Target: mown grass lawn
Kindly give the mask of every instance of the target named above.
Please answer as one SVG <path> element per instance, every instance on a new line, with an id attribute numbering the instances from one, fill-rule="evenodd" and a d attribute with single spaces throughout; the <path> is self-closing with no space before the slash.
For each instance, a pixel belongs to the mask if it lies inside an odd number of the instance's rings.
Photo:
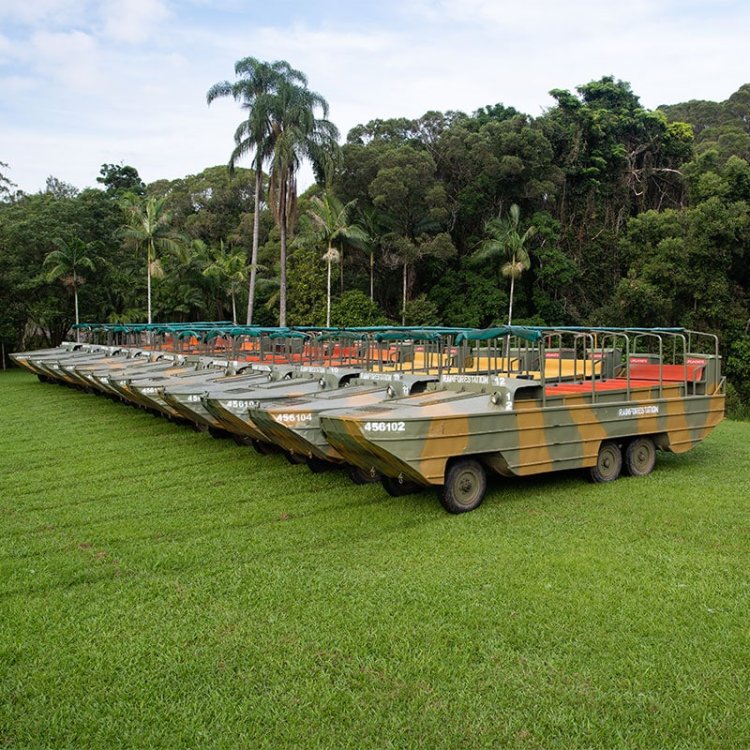
<path id="1" fill-rule="evenodd" d="M 725 421 L 704 444 L 684 456 L 660 455 L 654 475 L 595 486 L 576 474 L 495 483 L 481 509 L 457 518 L 444 512 L 431 492 L 394 500 L 378 486 L 354 487 L 341 472 L 314 476 L 305 468 L 182 428 L 121 405 L 12 372 L 0 375 L 0 747 L 21 748 L 744 748 L 750 739 L 750 424 Z"/>

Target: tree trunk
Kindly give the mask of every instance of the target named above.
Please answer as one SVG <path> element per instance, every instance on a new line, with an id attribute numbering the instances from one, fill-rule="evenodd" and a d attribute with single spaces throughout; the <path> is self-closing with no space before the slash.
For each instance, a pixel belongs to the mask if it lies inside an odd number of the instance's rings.
<path id="1" fill-rule="evenodd" d="M 151 295 L 151 246 L 150 243 L 147 252 L 147 322 L 150 326 L 152 322 Z"/>
<path id="2" fill-rule="evenodd" d="M 511 283 L 509 304 L 508 325 L 510 326 L 512 323 L 513 295 L 514 297 L 514 277 L 511 273 Z"/>
<path id="3" fill-rule="evenodd" d="M 237 316 L 236 305 L 235 294 L 233 290 L 231 293 L 232 315 L 233 323 L 236 327 L 237 323 Z"/>
<path id="4" fill-rule="evenodd" d="M 260 195 L 262 188 L 262 174 L 261 165 L 256 162 L 255 169 L 255 190 L 254 205 L 253 232 L 251 256 L 251 266 L 248 291 L 247 325 L 251 325 L 253 317 L 257 268 L 257 260 L 259 244 L 259 225 Z"/>
<path id="5" fill-rule="evenodd" d="M 511 283 L 509 305 L 508 326 L 512 326 L 512 314 L 514 290 L 514 283 L 515 277 L 511 273 Z M 507 335 L 505 341 L 505 359 L 504 368 L 509 371 L 510 353 L 510 335 Z"/>
<path id="6" fill-rule="evenodd" d="M 405 320 L 407 288 L 407 264 L 405 261 L 403 268 L 403 283 L 402 306 L 402 326 L 406 325 L 405 324 Z"/>
<path id="7" fill-rule="evenodd" d="M 374 265 L 375 263 L 374 252 L 370 252 L 370 300 L 374 302 Z"/>
<path id="8" fill-rule="evenodd" d="M 287 249 L 287 192 L 289 183 L 287 171 L 289 170 L 284 170 L 279 188 L 280 250 L 280 275 L 279 298 L 279 327 L 286 327 L 287 287 L 286 261 Z"/>
<path id="9" fill-rule="evenodd" d="M 344 256 L 343 245 L 342 243 L 339 253 L 340 278 L 340 293 L 343 294 L 344 290 Z"/>
<path id="10" fill-rule="evenodd" d="M 329 245 L 329 255 L 327 263 L 327 297 L 326 320 L 326 327 L 330 329 L 331 294 L 331 259 L 330 255 L 331 249 Z"/>
<path id="11" fill-rule="evenodd" d="M 77 276 L 75 270 L 73 272 L 74 305 L 75 307 L 75 320 L 76 326 L 78 326 L 79 322 L 79 309 L 77 287 Z M 76 327 L 76 342 L 78 343 L 80 340 L 80 329 Z"/>

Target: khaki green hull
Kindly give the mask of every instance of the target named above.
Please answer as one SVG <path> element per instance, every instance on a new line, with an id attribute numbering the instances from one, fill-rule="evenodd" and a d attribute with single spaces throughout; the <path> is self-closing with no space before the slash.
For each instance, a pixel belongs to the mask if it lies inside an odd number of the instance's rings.
<path id="1" fill-rule="evenodd" d="M 500 474 L 523 476 L 560 470 L 594 467 L 602 442 L 611 440 L 623 443 L 636 436 L 650 436 L 659 449 L 679 453 L 685 452 L 703 440 L 724 416 L 724 393 L 684 398 L 678 385 L 660 387 L 656 385 L 632 391 L 630 400 L 621 393 L 610 393 L 607 399 L 592 404 L 588 395 L 570 394 L 547 398 L 544 403 L 535 399 L 517 401 L 512 410 L 505 410 L 503 404 L 493 404 L 490 394 L 445 392 L 431 396 L 407 398 L 373 409 L 349 413 L 332 412 L 321 416 L 322 427 L 328 440 L 344 459 L 366 470 L 374 469 L 384 475 L 409 479 L 423 485 L 443 485 L 447 464 L 455 457 L 476 457 L 488 468 Z M 422 399 L 421 405 L 410 405 L 410 401 Z"/>

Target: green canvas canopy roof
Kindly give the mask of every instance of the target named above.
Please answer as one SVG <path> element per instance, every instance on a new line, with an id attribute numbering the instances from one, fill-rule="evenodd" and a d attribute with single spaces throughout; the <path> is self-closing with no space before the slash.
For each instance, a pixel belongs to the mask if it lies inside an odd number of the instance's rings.
<path id="1" fill-rule="evenodd" d="M 543 336 L 542 331 L 534 328 L 514 326 L 502 326 L 493 328 L 473 331 L 463 331 L 458 334 L 456 338 L 456 343 L 459 344 L 465 341 L 483 341 L 511 336 L 516 336 L 530 342 L 536 342 Z"/>

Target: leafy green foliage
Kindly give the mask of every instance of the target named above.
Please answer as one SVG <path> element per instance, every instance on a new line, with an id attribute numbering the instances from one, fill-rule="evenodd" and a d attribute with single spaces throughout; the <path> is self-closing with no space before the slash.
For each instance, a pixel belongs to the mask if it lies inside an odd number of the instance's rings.
<path id="1" fill-rule="evenodd" d="M 690 102 L 648 111 L 628 83 L 609 75 L 571 90 L 553 89 L 554 106 L 535 118 L 498 103 L 470 113 L 429 111 L 417 118 L 377 118 L 352 128 L 339 154 L 324 99 L 308 89 L 305 75 L 288 64 L 245 58 L 237 63 L 235 81 L 215 84 L 208 97 L 234 97 L 243 108 L 228 169 L 216 166 L 178 180 L 161 180 L 146 187 L 148 196 L 165 199 L 173 230 L 208 247 L 244 253 L 251 272 L 247 290 L 237 288 L 235 307 L 248 303 L 248 319 L 271 324 L 282 318 L 272 310 L 288 307 L 290 323 L 324 323 L 326 302 L 325 246 L 313 247 L 315 230 L 309 211 L 322 201 L 347 208 L 346 225 L 363 227 L 366 240 L 343 247 L 344 262 L 333 266 L 331 301 L 345 290 L 361 290 L 392 320 L 401 320 L 410 302 L 422 296 L 437 307 L 436 321 L 456 325 L 484 325 L 505 321 L 513 284 L 513 319 L 562 324 L 682 325 L 717 332 L 725 362 L 750 316 L 750 83 L 722 102 Z M 121 320 L 144 316 L 146 277 L 141 263 L 113 233 L 124 220 L 116 196 L 139 182 L 134 167 L 104 164 L 99 178 L 107 191 L 81 191 L 52 177 L 44 194 L 23 197 L 4 192 L 0 200 L 0 291 L 9 302 L 0 312 L 0 327 L 15 345 L 34 330 L 49 340 L 58 340 L 71 322 L 66 291 L 46 278 L 41 265 L 57 239 L 101 242 L 103 263 L 97 266 L 96 281 L 79 288 L 82 318 Z M 163 277 L 154 284 L 154 303 L 160 319 L 226 317 L 230 302 L 220 281 L 202 273 L 207 258 L 159 252 Z M 497 260 L 476 257 L 491 219 L 506 220 L 514 204 L 522 217 L 517 236 L 526 238 L 520 276 L 503 278 Z M 312 160 L 321 181 L 297 200 L 295 174 L 303 159 Z M 731 373 L 739 398 L 746 393 L 739 368 Z M 252 170 L 239 167 L 246 157 Z"/>
<path id="2" fill-rule="evenodd" d="M 381 309 L 364 294 L 358 290 L 350 290 L 345 292 L 333 301 L 331 312 L 332 325 L 343 327 L 351 326 L 386 325 L 390 322 L 383 313 Z"/>
<path id="3" fill-rule="evenodd" d="M 128 193 L 140 196 L 145 195 L 145 185 L 134 167 L 127 165 L 103 164 L 100 170 L 100 176 L 96 178 L 97 182 L 105 186 L 108 195 L 119 198 Z"/>
<path id="4" fill-rule="evenodd" d="M 432 326 L 439 325 L 440 320 L 437 305 L 424 294 L 420 294 L 414 299 L 407 301 L 404 311 L 403 317 L 405 325 L 416 326 Z"/>

